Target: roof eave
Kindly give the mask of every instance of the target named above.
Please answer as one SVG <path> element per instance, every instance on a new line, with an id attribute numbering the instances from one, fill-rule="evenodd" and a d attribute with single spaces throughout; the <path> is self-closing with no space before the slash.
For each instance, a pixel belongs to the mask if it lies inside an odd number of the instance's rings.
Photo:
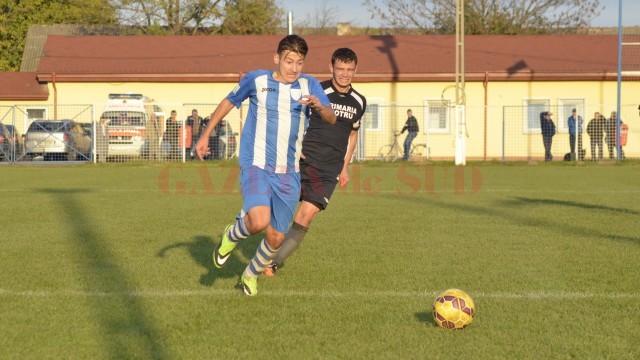
<path id="1" fill-rule="evenodd" d="M 36 74 L 38 81 L 45 82 L 61 82 L 157 82 L 182 83 L 187 82 L 236 82 L 242 77 L 243 73 L 207 74 L 110 74 L 88 73 L 43 73 L 41 72 Z"/>
<path id="2" fill-rule="evenodd" d="M 16 93 L 9 95 L 0 95 L 0 100 L 5 101 L 21 101 L 42 100 L 48 100 L 49 96 L 49 94 L 36 95 L 30 94 L 27 95 L 15 94 Z"/>
<path id="3" fill-rule="evenodd" d="M 36 74 L 37 80 L 43 82 L 72 82 L 156 82 L 177 83 L 238 82 L 244 73 L 237 73 L 205 74 L 201 73 L 187 74 L 114 74 L 82 73 L 41 73 Z M 617 73 L 606 71 L 580 72 L 520 72 L 488 71 L 486 72 L 469 72 L 465 74 L 465 80 L 471 82 L 484 81 L 488 80 L 494 81 L 617 81 Z M 380 73 L 358 73 L 354 81 L 359 83 L 380 82 L 454 82 L 456 77 L 454 73 L 402 73 L 398 74 Z M 324 73 L 308 73 L 322 79 L 330 78 L 332 74 Z M 623 78 L 631 77 L 623 74 Z"/>

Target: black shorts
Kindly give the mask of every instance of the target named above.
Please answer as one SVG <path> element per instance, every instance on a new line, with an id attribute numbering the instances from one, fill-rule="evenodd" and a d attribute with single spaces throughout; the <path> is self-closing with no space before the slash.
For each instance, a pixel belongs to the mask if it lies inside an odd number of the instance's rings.
<path id="1" fill-rule="evenodd" d="M 325 210 L 338 182 L 338 174 L 334 171 L 330 172 L 326 170 L 320 169 L 308 164 L 301 162 L 300 166 L 301 184 L 301 200 L 302 200 L 312 203 L 322 210 Z"/>

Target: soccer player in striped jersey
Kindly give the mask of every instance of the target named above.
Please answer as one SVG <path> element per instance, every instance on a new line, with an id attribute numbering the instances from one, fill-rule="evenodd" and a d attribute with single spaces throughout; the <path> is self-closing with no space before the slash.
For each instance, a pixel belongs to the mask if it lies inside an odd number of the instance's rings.
<path id="1" fill-rule="evenodd" d="M 235 107 L 239 108 L 245 99 L 250 99 L 249 108 L 241 136 L 239 159 L 241 188 L 243 199 L 243 206 L 234 223 L 225 228 L 221 241 L 214 250 L 213 261 L 216 268 L 222 268 L 237 244 L 250 235 L 265 231 L 265 237 L 261 242 L 254 257 L 245 270 L 241 278 L 244 294 L 252 296 L 257 294 L 257 278 L 271 261 L 289 229 L 300 195 L 299 161 L 303 136 L 311 114 L 316 114 L 324 121 L 330 124 L 335 123 L 336 117 L 329 100 L 318 81 L 311 76 L 301 73 L 308 50 L 307 41 L 296 35 L 288 35 L 280 41 L 274 60 L 276 70 L 258 70 L 247 73 L 233 90 L 218 106 L 210 116 L 210 120 L 196 144 L 197 155 L 202 160 L 208 149 L 209 137 L 215 126 Z"/>
<path id="2" fill-rule="evenodd" d="M 278 267 L 299 247 L 314 217 L 328 206 L 329 201 L 338 183 L 345 187 L 349 181 L 348 167 L 355 149 L 362 116 L 366 110 L 366 99 L 350 85 L 356 72 L 358 60 L 354 51 L 348 48 L 341 48 L 334 51 L 331 59 L 330 68 L 332 79 L 320 83 L 330 100 L 337 117 L 336 125 L 327 125 L 318 115 L 312 114 L 309 126 L 303 141 L 302 151 L 303 155 L 300 161 L 300 166 L 302 185 L 301 203 L 295 216 L 293 224 L 273 261 L 265 270 L 265 276 L 274 276 Z"/>

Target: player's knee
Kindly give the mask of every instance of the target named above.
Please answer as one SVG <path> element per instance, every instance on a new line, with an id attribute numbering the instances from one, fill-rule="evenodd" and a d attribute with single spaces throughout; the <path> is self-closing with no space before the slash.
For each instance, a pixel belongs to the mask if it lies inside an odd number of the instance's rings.
<path id="1" fill-rule="evenodd" d="M 303 226 L 308 228 L 316 215 L 320 212 L 320 205 L 318 204 L 305 201 L 300 208 L 295 217 L 295 222 Z"/>
<path id="2" fill-rule="evenodd" d="M 253 220 L 255 221 L 251 221 L 247 223 L 247 229 L 251 234 L 255 234 L 262 231 L 268 226 L 270 220 L 258 219 Z"/>
<path id="3" fill-rule="evenodd" d="M 245 224 L 249 233 L 254 234 L 260 232 L 266 229 L 270 222 L 270 214 L 268 213 L 264 214 L 260 212 L 256 212 L 252 213 L 250 212 L 245 219 Z"/>
<path id="4" fill-rule="evenodd" d="M 296 215 L 295 222 L 306 228 L 310 227 L 311 224 L 315 215 L 315 213 L 305 213 L 303 214 Z"/>

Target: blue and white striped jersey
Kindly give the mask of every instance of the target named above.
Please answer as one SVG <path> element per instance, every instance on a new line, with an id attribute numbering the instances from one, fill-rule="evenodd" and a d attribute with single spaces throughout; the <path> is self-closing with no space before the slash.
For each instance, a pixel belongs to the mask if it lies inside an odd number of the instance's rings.
<path id="1" fill-rule="evenodd" d="M 243 76 L 239 83 L 227 97 L 229 101 L 239 108 L 245 99 L 250 98 L 249 109 L 242 132 L 239 159 L 239 166 L 253 165 L 265 170 L 277 173 L 286 173 L 299 172 L 299 161 L 304 133 L 308 124 L 310 112 L 310 108 L 297 102 L 303 95 L 310 94 L 317 96 L 323 105 L 330 105 L 330 101 L 319 83 L 314 77 L 303 74 L 294 83 L 288 84 L 279 82 L 272 77 L 273 70 L 258 70 L 247 73 Z"/>

